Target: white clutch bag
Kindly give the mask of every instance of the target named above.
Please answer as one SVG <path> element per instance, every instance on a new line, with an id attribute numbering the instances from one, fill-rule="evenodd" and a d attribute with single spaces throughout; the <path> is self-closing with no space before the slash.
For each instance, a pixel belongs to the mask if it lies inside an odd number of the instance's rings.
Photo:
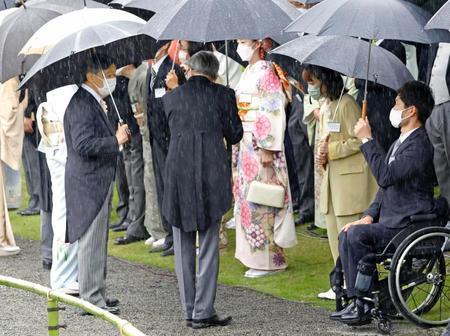
<path id="1" fill-rule="evenodd" d="M 278 208 L 283 208 L 285 199 L 285 189 L 283 186 L 277 185 L 268 184 L 257 181 L 254 181 L 250 183 L 249 189 L 247 195 L 247 201 L 252 203 Z"/>

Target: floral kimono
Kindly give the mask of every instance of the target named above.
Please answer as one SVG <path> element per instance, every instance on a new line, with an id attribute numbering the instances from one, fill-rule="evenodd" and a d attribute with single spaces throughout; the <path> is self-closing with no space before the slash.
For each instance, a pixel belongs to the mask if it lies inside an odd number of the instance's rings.
<path id="1" fill-rule="evenodd" d="M 284 138 L 286 123 L 286 117 L 284 108 L 285 98 L 280 80 L 275 73 L 270 62 L 260 61 L 247 67 L 243 74 L 236 90 L 239 112 L 244 128 L 244 135 L 239 145 L 239 149 L 234 151 L 235 178 L 233 191 L 235 200 L 234 214 L 236 225 L 236 258 L 249 268 L 266 271 L 283 269 L 287 268 L 287 262 L 282 248 L 275 243 L 274 230 L 282 225 L 289 225 L 294 226 L 293 212 L 284 147 Z M 252 181 L 260 181 L 267 184 L 282 185 L 285 189 L 284 208 L 279 208 L 270 207 L 248 202 L 246 198 L 250 185 Z M 273 152 L 273 164 L 265 168 L 261 163 L 262 148 Z"/>

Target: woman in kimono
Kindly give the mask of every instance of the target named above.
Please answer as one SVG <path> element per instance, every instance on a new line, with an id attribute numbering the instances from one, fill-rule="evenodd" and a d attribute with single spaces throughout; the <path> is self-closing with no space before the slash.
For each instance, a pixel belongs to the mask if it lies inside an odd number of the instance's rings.
<path id="1" fill-rule="evenodd" d="M 283 248 L 293 247 L 297 243 L 286 161 L 283 143 L 286 124 L 286 118 L 284 109 L 287 102 L 282 83 L 270 62 L 264 60 L 265 55 L 261 47 L 261 42 L 253 40 L 239 40 L 237 52 L 243 61 L 250 62 L 242 76 L 236 90 L 237 101 L 244 130 L 244 136 L 234 153 L 233 162 L 235 167 L 234 192 L 235 204 L 234 213 L 236 225 L 236 252 L 235 257 L 250 269 L 245 273 L 246 277 L 256 278 L 287 269 L 288 265 Z M 248 195 L 251 184 L 256 181 L 266 184 L 284 187 L 284 199 L 282 208 L 263 205 L 248 201 Z"/>
<path id="2" fill-rule="evenodd" d="M 23 114 L 28 104 L 28 93 L 26 92 L 23 99 L 20 102 L 20 91 L 18 91 L 19 82 L 19 78 L 15 77 L 0 85 L 0 151 L 1 155 L 0 174 L 0 257 L 14 255 L 20 253 L 20 248 L 16 245 L 9 216 L 5 192 L 5 181 L 1 164 L 6 164 L 15 170 L 19 170 L 21 161 L 23 137 L 24 131 Z"/>

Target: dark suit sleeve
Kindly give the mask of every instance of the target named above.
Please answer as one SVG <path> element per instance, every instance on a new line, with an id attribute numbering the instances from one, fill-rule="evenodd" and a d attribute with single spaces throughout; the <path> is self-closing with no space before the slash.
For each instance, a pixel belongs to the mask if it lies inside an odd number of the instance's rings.
<path id="1" fill-rule="evenodd" d="M 384 190 L 380 188 L 378 191 L 374 200 L 371 204 L 369 208 L 363 213 L 363 217 L 366 216 L 371 216 L 374 220 L 374 222 L 378 222 L 380 213 L 381 206 Z"/>
<path id="2" fill-rule="evenodd" d="M 176 74 L 178 78 L 179 86 L 183 85 L 186 81 L 186 78 L 183 71 L 181 67 L 177 65 L 175 65 L 174 69 Z"/>
<path id="3" fill-rule="evenodd" d="M 228 143 L 235 144 L 239 142 L 242 138 L 243 134 L 243 129 L 241 121 L 238 112 L 235 94 L 233 90 L 229 90 L 227 89 L 224 94 L 225 98 L 224 105 L 224 110 L 223 114 L 227 117 L 222 119 L 222 124 L 224 136 Z"/>
<path id="4" fill-rule="evenodd" d="M 101 138 L 96 136 L 95 125 L 95 112 L 89 102 L 81 101 L 72 101 L 66 113 L 70 129 L 70 134 L 74 150 L 81 156 L 88 157 L 103 157 L 113 155 L 119 153 L 119 146 L 115 136 Z"/>
<path id="5" fill-rule="evenodd" d="M 385 188 L 413 177 L 426 171 L 428 165 L 433 154 L 419 139 L 420 135 L 418 135 L 414 140 L 405 144 L 406 148 L 401 148 L 401 152 L 395 155 L 395 160 L 388 165 L 385 161 L 385 157 L 384 153 L 374 140 L 369 141 L 361 146 L 361 149 L 370 167 L 372 172 L 381 188 Z M 415 132 L 422 131 L 420 129 Z"/>

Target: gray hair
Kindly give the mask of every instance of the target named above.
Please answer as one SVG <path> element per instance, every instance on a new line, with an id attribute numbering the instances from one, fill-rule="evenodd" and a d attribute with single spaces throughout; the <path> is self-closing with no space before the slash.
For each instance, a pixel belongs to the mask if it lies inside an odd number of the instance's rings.
<path id="1" fill-rule="evenodd" d="M 216 56 L 212 52 L 206 51 L 200 51 L 192 56 L 186 63 L 191 69 L 199 73 L 215 80 L 218 76 L 219 67 L 220 65 L 218 60 Z"/>

